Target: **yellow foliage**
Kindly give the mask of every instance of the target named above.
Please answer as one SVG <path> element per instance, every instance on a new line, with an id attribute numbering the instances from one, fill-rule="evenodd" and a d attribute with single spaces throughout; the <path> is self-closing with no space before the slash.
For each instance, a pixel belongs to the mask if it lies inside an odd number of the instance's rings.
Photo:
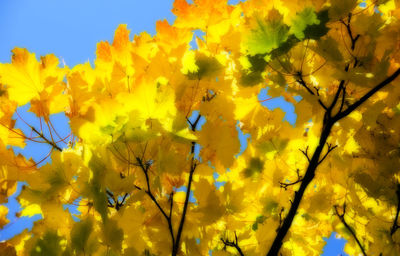
<path id="1" fill-rule="evenodd" d="M 400 231 L 400 184 L 400 105 L 399 2 L 394 0 L 364 1 L 365 7 L 355 0 L 307 0 L 303 1 L 249 0 L 233 5 L 226 0 L 175 0 L 172 11 L 177 16 L 175 22 L 157 21 L 155 36 L 142 32 L 130 40 L 128 25 L 118 25 L 112 43 L 104 41 L 97 44 L 95 66 L 85 63 L 70 68 L 60 67 L 58 59 L 52 54 L 36 59 L 35 54 L 21 48 L 14 48 L 11 63 L 0 63 L 0 203 L 4 204 L 16 190 L 17 182 L 26 182 L 17 198 L 23 207 L 18 217 L 42 216 L 33 228 L 0 245 L 0 255 L 209 255 L 288 255 L 320 255 L 325 243 L 323 238 L 334 232 L 348 240 L 344 251 L 354 256 L 364 251 L 369 255 L 399 255 Z M 43 153 L 43 161 L 34 161 L 14 153 L 13 147 L 24 147 L 27 141 L 47 144 L 49 151 Z M 53 131 L 50 115 L 61 112 L 68 118 L 72 133 L 65 140 Z M 40 118 L 40 127 L 27 123 L 32 134 L 21 128 L 17 108 L 30 103 L 30 111 Z M 0 228 L 8 223 L 6 205 L 0 205 Z M 204 32 L 204 38 L 197 38 L 197 50 L 190 45 L 195 29 Z M 79 212 L 72 215 L 65 205 L 75 206 Z M 43 132 L 47 125 L 51 133 Z M 289 117 L 292 109 L 296 117 Z"/>

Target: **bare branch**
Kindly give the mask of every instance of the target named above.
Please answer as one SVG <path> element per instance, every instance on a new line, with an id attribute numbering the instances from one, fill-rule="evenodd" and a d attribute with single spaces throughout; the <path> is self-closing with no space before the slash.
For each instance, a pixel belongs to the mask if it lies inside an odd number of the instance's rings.
<path id="1" fill-rule="evenodd" d="M 324 103 L 323 103 L 319 97 L 319 88 L 318 88 L 314 86 L 315 91 L 316 89 L 316 95 L 306 83 L 303 78 L 303 76 L 301 72 L 299 72 L 295 75 L 297 75 L 297 79 L 296 82 L 297 82 L 305 88 L 311 95 L 318 96 L 318 101 L 321 106 L 326 110 L 327 108 Z"/>
<path id="2" fill-rule="evenodd" d="M 295 182 L 287 183 L 280 182 L 280 187 L 285 189 L 286 191 L 288 187 L 296 184 L 302 182 L 303 178 L 302 180 L 302 176 L 300 176 L 299 171 L 299 169 L 296 170 L 297 174 L 297 180 Z"/>
<path id="3" fill-rule="evenodd" d="M 325 159 L 331 151 L 333 151 L 336 147 L 337 149 L 337 145 L 333 146 L 332 144 L 327 143 L 328 148 L 327 151 L 320 161 L 319 160 L 318 164 L 321 164 Z"/>
<path id="4" fill-rule="evenodd" d="M 226 247 L 232 247 L 236 249 L 239 254 L 239 255 L 244 256 L 243 252 L 238 244 L 238 240 L 236 232 L 234 233 L 235 235 L 235 240 L 231 241 L 227 239 L 220 238 L 220 239 L 224 244 L 224 250 L 226 250 Z"/>
<path id="5" fill-rule="evenodd" d="M 300 74 L 302 73 L 298 74 L 298 79 L 296 81 L 306 89 L 311 95 L 315 95 L 315 94 L 307 85 L 303 79 L 302 75 Z"/>
<path id="6" fill-rule="evenodd" d="M 362 252 L 364 256 L 368 256 L 367 255 L 364 248 L 361 243 L 357 237 L 355 232 L 348 224 L 345 219 L 346 205 L 344 204 L 342 208 L 343 208 L 342 214 L 340 214 L 339 215 L 338 206 L 334 206 L 336 214 L 339 218 L 342 223 L 351 234 L 357 243 Z"/>
<path id="7" fill-rule="evenodd" d="M 169 203 L 170 201 L 170 207 L 169 218 L 172 222 L 172 218 L 173 204 L 173 199 L 174 193 L 173 190 L 170 194 Z"/>
<path id="8" fill-rule="evenodd" d="M 336 114 L 333 118 L 333 121 L 336 122 L 350 114 L 353 111 L 371 97 L 377 92 L 397 78 L 400 74 L 400 68 L 398 68 L 395 72 L 380 83 L 373 88 L 357 101 L 351 105 L 345 110 Z"/>
<path id="9" fill-rule="evenodd" d="M 360 34 L 357 34 L 355 37 L 353 36 L 350 24 L 351 19 L 352 15 L 352 13 L 349 13 L 348 15 L 348 19 L 347 24 L 345 21 L 341 20 L 341 22 L 346 28 L 351 41 L 351 50 L 354 51 L 355 47 L 355 45 L 360 36 Z"/>
<path id="10" fill-rule="evenodd" d="M 194 142 L 192 142 L 192 153 L 191 151 L 192 156 L 191 163 L 191 167 L 189 175 L 188 183 L 186 191 L 186 195 L 185 199 L 184 206 L 180 222 L 176 238 L 176 240 L 172 255 L 177 255 L 179 250 L 181 234 L 182 234 L 184 224 L 188 206 L 190 195 L 191 188 L 193 177 L 194 172 L 197 166 L 197 164 L 194 158 Z"/>
<path id="11" fill-rule="evenodd" d="M 150 167 L 150 164 L 146 163 L 145 165 L 140 157 L 136 157 L 136 159 L 143 172 L 145 175 L 147 187 L 147 192 L 145 189 L 145 193 L 147 194 L 157 207 L 167 221 L 170 234 L 172 241 L 172 250 L 174 250 L 175 244 L 175 238 L 173 230 L 171 218 L 167 215 L 163 208 L 162 208 L 153 194 L 151 190 L 151 186 L 150 185 L 148 171 Z M 141 190 L 141 188 L 135 185 L 137 189 Z"/>
<path id="12" fill-rule="evenodd" d="M 338 112 L 340 113 L 343 109 L 345 101 L 346 91 L 346 86 L 344 86 L 342 90 L 342 98 L 339 110 Z"/>
<path id="13" fill-rule="evenodd" d="M 121 202 L 117 199 L 119 198 L 115 198 L 113 193 L 110 190 L 106 189 L 106 193 L 108 197 L 107 199 L 108 205 L 108 207 L 113 208 L 114 208 L 118 211 L 124 204 L 126 199 L 129 194 L 127 193 L 126 192 L 124 196 L 121 201 Z M 111 198 L 112 200 L 112 201 L 110 200 Z"/>
<path id="14" fill-rule="evenodd" d="M 301 152 L 305 155 L 309 163 L 310 161 L 310 157 L 309 159 L 308 152 L 309 146 L 307 146 L 305 151 L 300 149 L 298 150 Z"/>
<path id="15" fill-rule="evenodd" d="M 344 88 L 345 80 L 341 80 L 339 84 L 338 90 L 336 92 L 333 100 L 330 106 L 328 107 L 327 112 L 330 117 L 331 115 L 331 113 L 336 104 L 339 97 L 341 93 Z M 348 63 L 345 67 L 345 72 L 348 72 L 349 68 L 349 64 Z"/>

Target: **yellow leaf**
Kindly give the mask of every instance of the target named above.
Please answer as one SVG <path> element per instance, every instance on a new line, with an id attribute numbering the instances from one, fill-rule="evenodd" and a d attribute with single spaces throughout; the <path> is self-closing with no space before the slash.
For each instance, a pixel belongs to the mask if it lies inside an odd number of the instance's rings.
<path id="1" fill-rule="evenodd" d="M 21 216 L 33 217 L 35 215 L 40 214 L 44 215 L 43 214 L 41 207 L 37 204 L 33 204 L 26 206 L 21 212 Z"/>

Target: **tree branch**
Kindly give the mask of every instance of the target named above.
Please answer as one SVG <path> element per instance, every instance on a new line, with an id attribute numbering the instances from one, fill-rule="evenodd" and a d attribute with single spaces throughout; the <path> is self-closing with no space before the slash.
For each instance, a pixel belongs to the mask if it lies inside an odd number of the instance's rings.
<path id="1" fill-rule="evenodd" d="M 186 195 L 182 214 L 177 233 L 175 242 L 172 253 L 173 256 L 177 255 L 179 250 L 180 245 L 180 241 L 183 229 L 187 211 L 190 195 L 192 182 L 193 180 L 193 175 L 197 166 L 197 164 L 194 157 L 195 149 L 196 142 L 192 141 L 191 150 L 191 160 L 190 169 L 187 188 L 186 191 Z M 196 131 L 197 126 L 199 121 L 201 117 L 200 113 L 196 119 L 193 123 L 188 120 L 192 131 Z"/>
<path id="2" fill-rule="evenodd" d="M 227 239 L 220 238 L 220 239 L 224 244 L 224 250 L 226 250 L 227 245 L 228 247 L 232 247 L 236 249 L 239 254 L 239 255 L 244 256 L 243 252 L 238 244 L 238 239 L 235 231 L 235 239 L 234 241 L 230 241 Z"/>
<path id="3" fill-rule="evenodd" d="M 322 130 L 319 143 L 312 156 L 304 176 L 301 182 L 300 188 L 295 192 L 295 196 L 290 209 L 282 224 L 281 228 L 279 229 L 267 256 L 274 256 L 278 255 L 284 239 L 293 221 L 305 191 L 308 186 L 314 178 L 316 169 L 321 162 L 320 157 L 324 146 L 330 134 L 332 128 L 335 123 L 348 115 L 378 91 L 391 82 L 400 74 L 400 67 L 399 69 L 372 89 L 360 99 L 345 110 L 345 111 L 337 113 L 335 116 L 331 117 L 327 110 L 326 111 Z"/>
<path id="4" fill-rule="evenodd" d="M 301 152 L 305 155 L 309 163 L 310 161 L 310 157 L 309 159 L 308 152 L 309 146 L 307 146 L 305 151 L 300 149 L 298 150 Z"/>
<path id="5" fill-rule="evenodd" d="M 400 184 L 397 184 L 397 188 L 396 192 L 398 203 L 395 218 L 393 222 L 393 224 L 391 228 L 391 235 L 393 235 L 400 227 L 400 225 L 398 225 L 398 221 L 400 210 Z"/>
<path id="6" fill-rule="evenodd" d="M 145 175 L 147 187 L 147 190 L 145 190 L 146 195 L 147 194 L 157 207 L 167 221 L 170 234 L 172 241 L 172 249 L 174 249 L 175 242 L 175 238 L 173 230 L 171 218 L 169 217 L 160 205 L 153 194 L 151 190 L 151 186 L 150 185 L 148 172 L 150 165 L 148 164 L 144 165 L 144 164 L 141 158 L 137 157 L 136 158 L 136 159 L 143 172 Z M 141 190 L 141 188 L 135 185 L 137 189 Z"/>
<path id="7" fill-rule="evenodd" d="M 286 235 L 290 228 L 296 214 L 302 198 L 307 187 L 311 182 L 315 176 L 315 172 L 318 166 L 321 153 L 328 137 L 334 124 L 329 117 L 324 123 L 321 134 L 320 138 L 319 143 L 312 156 L 304 176 L 301 181 L 299 189 L 295 192 L 295 196 L 288 213 L 279 229 L 270 249 L 267 254 L 267 256 L 274 256 L 278 255 L 284 239 Z"/>
<path id="8" fill-rule="evenodd" d="M 286 191 L 288 187 L 296 184 L 302 182 L 302 176 L 300 176 L 299 171 L 299 169 L 296 170 L 297 174 L 297 180 L 295 182 L 287 183 L 280 182 L 280 187 L 284 188 Z"/>
<path id="9" fill-rule="evenodd" d="M 343 213 L 339 215 L 338 206 L 334 206 L 336 214 L 339 218 L 342 223 L 351 234 L 357 243 L 362 252 L 364 256 L 368 256 L 367 255 L 364 248 L 359 240 L 356 235 L 354 231 L 348 224 L 345 220 L 344 216 L 345 216 L 346 209 L 346 205 L 344 203 L 343 208 Z"/>
<path id="10" fill-rule="evenodd" d="M 398 68 L 395 72 L 380 83 L 373 88 L 367 93 L 357 101 L 351 105 L 345 110 L 336 114 L 333 118 L 334 122 L 336 122 L 350 114 L 353 111 L 367 100 L 377 92 L 397 78 L 400 74 L 400 68 Z"/>
<path id="11" fill-rule="evenodd" d="M 345 80 L 341 80 L 337 91 L 331 104 L 328 108 L 327 111 L 328 115 L 331 116 L 331 113 L 334 107 L 335 107 L 341 92 L 344 88 L 344 86 Z M 348 72 L 349 68 L 349 64 L 347 64 L 345 68 L 345 72 Z M 343 96 L 344 98 L 344 95 Z"/>
<path id="12" fill-rule="evenodd" d="M 284 239 L 291 226 L 301 201 L 306 189 L 313 179 L 318 165 L 326 158 L 327 154 L 320 160 L 321 154 L 325 144 L 331 132 L 333 125 L 340 120 L 348 115 L 382 88 L 398 77 L 400 73 L 400 67 L 393 74 L 377 85 L 357 101 L 348 107 L 346 110 L 342 111 L 343 108 L 345 95 L 342 96 L 340 111 L 332 117 L 331 112 L 335 107 L 341 92 L 345 93 L 345 80 L 340 80 L 339 87 L 331 104 L 328 108 L 320 102 L 321 106 L 325 109 L 324 119 L 318 146 L 315 150 L 310 160 L 299 188 L 294 194 L 294 198 L 291 205 L 290 209 L 277 233 L 277 234 L 266 256 L 274 256 L 278 255 Z M 309 88 L 302 78 L 300 72 L 296 81 L 306 88 L 311 95 L 315 95 L 313 91 Z M 352 42 L 352 47 L 354 48 L 359 36 L 354 37 L 349 34 Z M 347 26 L 350 28 L 350 24 L 351 14 L 350 14 Z M 347 72 L 350 66 L 346 64 L 345 71 Z M 328 148 L 328 153 L 336 147 L 331 147 L 331 149 Z"/>
<path id="13" fill-rule="evenodd" d="M 338 145 L 332 146 L 332 144 L 327 143 L 328 148 L 326 153 L 318 163 L 319 164 L 321 164 L 323 162 L 330 152 L 334 150 L 337 146 Z"/>
<path id="14" fill-rule="evenodd" d="M 324 103 L 323 103 L 319 97 L 319 90 L 318 88 L 314 86 L 314 90 L 315 89 L 317 94 L 314 93 L 306 83 L 304 80 L 301 72 L 299 72 L 296 74 L 298 78 L 296 81 L 297 82 L 305 88 L 310 94 L 318 97 L 318 103 L 326 110 L 327 108 Z"/>
<path id="15" fill-rule="evenodd" d="M 170 199 L 169 197 L 170 205 L 170 209 L 169 218 L 171 221 L 172 223 L 172 218 L 173 204 L 173 199 L 174 193 L 173 190 L 170 194 Z"/>
<path id="16" fill-rule="evenodd" d="M 341 19 L 341 23 L 345 25 L 346 28 L 351 41 L 351 50 L 354 51 L 356 42 L 359 39 L 360 35 L 361 34 L 357 34 L 354 38 L 352 32 L 350 25 L 351 17 L 352 17 L 352 13 L 349 13 L 348 15 L 348 19 L 347 23 L 342 20 Z"/>
<path id="17" fill-rule="evenodd" d="M 182 234 L 184 224 L 187 211 L 188 204 L 189 202 L 191 187 L 193 178 L 193 174 L 196 168 L 197 164 L 195 163 L 194 156 L 194 142 L 192 142 L 192 154 L 191 167 L 189 175 L 188 183 L 186 191 L 186 195 L 185 199 L 184 206 L 180 222 L 176 238 L 176 241 L 174 246 L 172 255 L 177 255 L 179 250 L 180 243 L 180 239 Z"/>
<path id="18" fill-rule="evenodd" d="M 302 73 L 298 74 L 298 79 L 296 81 L 306 89 L 311 95 L 315 95 L 315 94 L 307 85 L 303 79 L 302 75 L 300 74 Z"/>

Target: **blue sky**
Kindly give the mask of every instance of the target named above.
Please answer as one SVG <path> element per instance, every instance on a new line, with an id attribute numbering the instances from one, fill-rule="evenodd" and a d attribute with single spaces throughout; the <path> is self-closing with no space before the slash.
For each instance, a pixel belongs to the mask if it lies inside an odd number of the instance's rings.
<path id="1" fill-rule="evenodd" d="M 46 0 L 0 0 L 0 62 L 10 62 L 11 50 L 15 47 L 24 47 L 38 56 L 53 53 L 71 67 L 77 64 L 89 61 L 93 63 L 97 42 L 106 40 L 111 41 L 118 24 L 127 24 L 131 32 L 131 38 L 135 34 L 145 31 L 151 34 L 155 34 L 155 21 L 166 18 L 171 24 L 175 18 L 171 12 L 173 0 L 167 0 L 83 0 L 66 0 L 62 1 Z M 0 240 L 8 239 L 25 228 L 32 227 L 32 219 L 15 217 L 15 212 L 19 210 L 19 206 L 14 197 L 9 200 L 10 213 L 8 217 L 11 222 L 0 231 Z M 290 103 L 286 103 L 282 97 L 265 102 L 266 106 L 271 109 L 279 107 L 287 111 L 285 119 L 294 124 L 296 116 Z M 329 239 L 323 255 L 328 256 L 336 256 L 342 252 L 345 241 L 340 239 L 335 239 L 333 234 Z M 63 115 L 57 115 L 52 118 L 57 130 L 61 133 L 61 137 L 69 133 L 67 121 Z M 29 145 L 21 152 L 37 160 L 43 155 L 43 151 L 49 150 L 46 146 L 40 147 Z M 28 106 L 19 110 L 22 117 L 30 122 L 39 122 L 26 112 Z M 25 130 L 30 129 L 18 120 L 17 126 Z M 267 91 L 265 89 L 260 96 L 265 99 Z M 235 5 L 239 0 L 233 0 L 229 2 Z"/>

